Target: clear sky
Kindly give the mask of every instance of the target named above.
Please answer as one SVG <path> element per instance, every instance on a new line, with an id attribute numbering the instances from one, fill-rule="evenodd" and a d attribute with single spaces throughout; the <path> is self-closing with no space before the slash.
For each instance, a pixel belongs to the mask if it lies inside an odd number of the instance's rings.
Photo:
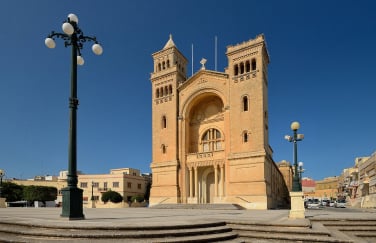
<path id="1" fill-rule="evenodd" d="M 218 41 L 217 71 L 223 71 L 227 64 L 226 47 L 254 38 L 261 33 L 265 35 L 271 62 L 269 66 L 269 120 L 270 144 L 274 152 L 273 158 L 277 162 L 283 160 L 292 161 L 292 144 L 284 139 L 284 135 L 291 134 L 290 123 L 296 120 L 302 125 L 300 131 L 306 138 L 298 144 L 298 160 L 304 162 L 306 171 L 304 175 L 319 180 L 329 176 L 339 175 L 344 168 L 353 166 L 355 157 L 370 156 L 376 149 L 376 1 L 329 1 L 325 0 L 305 1 L 256 1 L 250 0 L 228 1 L 213 0 L 167 1 L 125 1 L 67 0 L 63 1 L 41 0 L 2 0 L 0 4 L 0 167 L 6 171 L 7 178 L 31 178 L 37 175 L 57 175 L 68 166 L 68 143 L 70 75 L 70 48 L 65 48 L 62 40 L 56 40 L 57 48 L 47 49 L 44 44 L 45 37 L 53 30 L 61 32 L 61 25 L 69 13 L 75 13 L 79 19 L 79 25 L 86 35 L 95 35 L 105 50 L 101 57 L 91 53 L 91 43 L 86 43 L 82 52 L 86 64 L 78 68 L 78 97 L 80 101 L 78 112 L 78 169 L 85 173 L 108 173 L 110 169 L 126 167 L 138 168 L 143 172 L 150 172 L 151 152 L 151 92 L 150 73 L 154 70 L 151 54 L 162 49 L 171 33 L 176 45 L 189 61 L 187 73 L 191 76 L 191 46 L 194 45 L 194 72 L 199 71 L 201 58 L 207 58 L 207 69 L 215 70 L 215 35 Z"/>

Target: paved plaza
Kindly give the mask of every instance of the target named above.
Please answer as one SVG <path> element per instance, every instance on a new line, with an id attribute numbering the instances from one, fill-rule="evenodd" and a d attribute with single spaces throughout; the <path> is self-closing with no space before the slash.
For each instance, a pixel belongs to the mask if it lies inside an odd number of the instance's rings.
<path id="1" fill-rule="evenodd" d="M 307 210 L 305 214 L 307 219 L 288 219 L 289 210 L 212 210 L 190 209 L 169 209 L 135 208 L 107 209 L 87 208 L 84 209 L 85 220 L 70 220 L 60 217 L 61 212 L 61 208 L 0 208 L 0 220 L 3 222 L 16 222 L 41 225 L 72 226 L 72 225 L 83 226 L 142 226 L 165 225 L 172 225 L 212 221 L 242 221 L 258 223 L 289 224 L 293 225 L 298 224 L 306 224 L 308 220 L 313 218 L 318 219 L 376 219 L 376 209 L 352 210 L 336 210 L 332 211 L 316 209 L 317 210 Z"/>
<path id="2" fill-rule="evenodd" d="M 303 229 L 299 231 L 311 234 L 320 231 L 320 234 L 325 233 L 327 241 L 317 241 L 320 242 L 357 242 L 342 234 L 338 236 L 338 230 L 332 233 L 321 227 L 317 230 L 311 222 L 328 220 L 341 221 L 353 221 L 356 225 L 356 220 L 370 220 L 373 226 L 376 221 L 376 209 L 336 209 L 332 208 L 328 209 L 318 209 L 306 210 L 304 219 L 292 219 L 288 218 L 289 210 L 236 210 L 188 209 L 123 208 L 111 209 L 89 208 L 84 209 L 85 220 L 70 220 L 60 217 L 62 208 L 0 208 L 0 224 L 9 227 L 20 225 L 25 225 L 38 228 L 51 228 L 64 231 L 64 229 L 75 229 L 82 232 L 94 228 L 98 230 L 110 229 L 114 231 L 114 235 L 118 234 L 116 230 L 126 229 L 139 231 L 148 228 L 168 229 L 173 226 L 177 229 L 192 225 L 204 224 L 208 224 L 216 222 L 224 222 L 228 225 L 254 225 L 250 227 L 260 227 L 269 232 L 278 231 L 282 228 L 289 228 L 286 232 L 289 238 L 296 233 L 298 228 Z M 338 237 L 349 240 L 338 241 Z M 270 242 L 268 241 L 256 241 L 259 242 Z M 361 241 L 363 242 L 373 242 L 372 241 Z"/>

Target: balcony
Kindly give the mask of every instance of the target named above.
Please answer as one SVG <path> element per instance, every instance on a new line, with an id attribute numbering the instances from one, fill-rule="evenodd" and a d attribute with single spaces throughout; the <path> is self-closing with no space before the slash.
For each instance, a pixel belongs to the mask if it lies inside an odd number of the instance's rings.
<path id="1" fill-rule="evenodd" d="M 217 151 L 202 152 L 196 153 L 191 153 L 187 155 L 187 163 L 200 162 L 204 161 L 208 161 L 223 160 L 225 156 L 225 154 L 224 150 L 219 150 Z"/>

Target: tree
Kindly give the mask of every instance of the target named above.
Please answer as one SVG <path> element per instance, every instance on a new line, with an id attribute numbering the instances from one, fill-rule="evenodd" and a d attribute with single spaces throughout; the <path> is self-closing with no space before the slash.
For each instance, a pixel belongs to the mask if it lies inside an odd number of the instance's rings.
<path id="1" fill-rule="evenodd" d="M 109 191 L 103 193 L 101 199 L 105 203 L 109 201 L 114 203 L 118 203 L 123 201 L 123 198 L 120 193 L 117 193 L 119 192 L 109 190 Z"/>
<path id="2" fill-rule="evenodd" d="M 56 200 L 57 196 L 57 189 L 54 187 L 39 186 L 35 186 L 31 185 L 33 186 L 26 186 L 23 191 L 23 196 L 24 200 L 31 202 L 34 201 L 42 201 L 40 202 L 52 201 Z"/>
<path id="3" fill-rule="evenodd" d="M 19 201 L 23 199 L 23 190 L 24 186 L 18 185 L 14 183 L 8 182 L 4 182 L 2 185 L 2 197 L 6 198 L 6 201 L 9 202 Z"/>
<path id="4" fill-rule="evenodd" d="M 134 201 L 139 202 L 143 202 L 145 200 L 144 197 L 145 196 L 139 195 L 135 196 L 132 196 L 131 198 L 131 202 L 136 202 Z"/>

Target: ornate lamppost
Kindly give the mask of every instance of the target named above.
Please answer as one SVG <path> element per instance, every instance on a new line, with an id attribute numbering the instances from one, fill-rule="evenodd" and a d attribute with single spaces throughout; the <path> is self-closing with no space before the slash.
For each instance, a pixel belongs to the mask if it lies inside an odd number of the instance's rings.
<path id="1" fill-rule="evenodd" d="M 291 129 L 293 132 L 293 136 L 286 135 L 285 138 L 287 140 L 290 142 L 293 142 L 293 157 L 294 169 L 294 173 L 292 187 L 292 191 L 295 192 L 301 191 L 301 187 L 299 181 L 298 167 L 297 160 L 297 142 L 303 140 L 304 136 L 303 134 L 298 134 L 297 131 L 300 127 L 300 126 L 299 122 L 295 122 L 297 121 L 291 123 Z"/>
<path id="2" fill-rule="evenodd" d="M 304 165 L 303 162 L 299 162 L 298 164 L 299 180 L 300 191 L 302 191 L 302 173 L 304 172 L 303 165 Z"/>
<path id="3" fill-rule="evenodd" d="M 67 187 L 62 189 L 63 200 L 61 217 L 67 217 L 70 219 L 84 219 L 83 210 L 83 190 L 77 187 L 78 180 L 77 177 L 77 120 L 77 109 L 79 102 L 77 96 L 77 65 L 84 65 L 84 60 L 81 55 L 81 50 L 85 42 L 90 41 L 95 42 L 91 50 L 97 55 L 101 55 L 103 51 L 101 45 L 97 42 L 96 37 L 85 36 L 82 31 L 78 26 L 78 17 L 74 14 L 69 14 L 67 19 L 62 26 L 63 33 L 57 33 L 52 31 L 45 40 L 45 45 L 49 48 L 55 48 L 55 43 L 54 38 L 60 38 L 64 40 L 65 47 L 71 46 L 71 95 L 69 100 L 70 116 L 69 141 L 69 156 L 67 182 Z"/>

